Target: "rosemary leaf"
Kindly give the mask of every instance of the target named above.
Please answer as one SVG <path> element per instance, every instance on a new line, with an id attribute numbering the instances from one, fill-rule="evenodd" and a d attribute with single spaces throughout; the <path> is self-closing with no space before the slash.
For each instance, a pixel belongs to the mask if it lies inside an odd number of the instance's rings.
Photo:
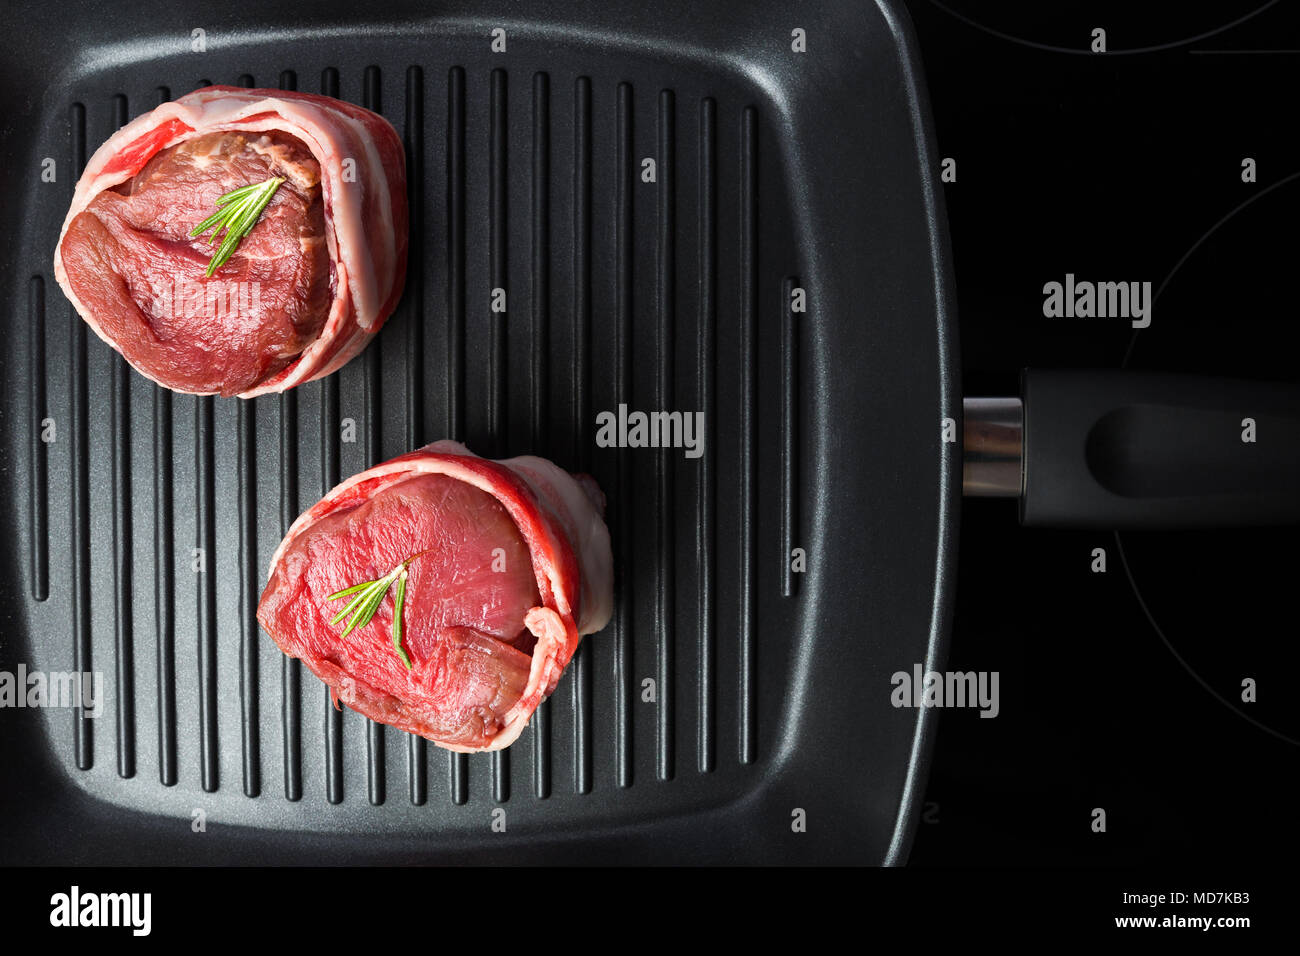
<path id="1" fill-rule="evenodd" d="M 366 602 L 375 589 L 384 583 L 382 580 L 367 582 L 359 587 L 363 589 L 354 596 L 352 600 L 331 620 L 331 624 L 337 624 L 344 618 L 352 614 Z"/>
<path id="2" fill-rule="evenodd" d="M 210 229 L 209 245 L 215 245 L 218 237 L 224 231 L 224 238 L 209 263 L 205 275 L 210 277 L 229 260 L 238 246 L 251 230 L 281 184 L 285 181 L 284 177 L 274 177 L 264 182 L 246 185 L 225 194 L 216 200 L 217 211 L 193 229 L 188 235 L 193 238 L 203 235 Z"/>
<path id="3" fill-rule="evenodd" d="M 366 581 L 346 587 L 327 596 L 327 602 L 351 597 L 345 607 L 330 620 L 331 625 L 336 625 L 346 618 L 350 618 L 340 637 L 345 637 L 357 628 L 366 626 L 373 618 L 392 584 L 397 583 L 392 624 L 392 637 L 394 649 L 408 670 L 412 669 L 412 663 L 402 644 L 404 606 L 409 565 L 415 558 L 427 553 L 427 549 L 410 556 L 386 575 L 372 581 Z"/>
<path id="4" fill-rule="evenodd" d="M 325 599 L 328 601 L 333 601 L 366 588 L 374 584 L 376 582 L 362 582 L 331 594 Z"/>
<path id="5" fill-rule="evenodd" d="M 407 571 L 404 567 L 397 579 L 397 589 L 394 604 L 394 613 L 392 627 L 392 633 L 394 649 L 400 657 L 408 670 L 412 669 L 411 660 L 402 646 L 402 618 L 407 576 Z"/>
<path id="6" fill-rule="evenodd" d="M 254 190 L 258 189 L 261 184 L 249 184 L 232 191 L 220 197 L 216 201 L 216 205 L 220 207 L 246 195 Z"/>
<path id="7" fill-rule="evenodd" d="M 362 600 L 351 620 L 340 636 L 345 638 L 354 628 L 363 627 L 370 622 L 387 592 L 388 588 L 392 581 L 392 576 L 387 576 L 378 581 L 374 587 L 361 593 Z"/>

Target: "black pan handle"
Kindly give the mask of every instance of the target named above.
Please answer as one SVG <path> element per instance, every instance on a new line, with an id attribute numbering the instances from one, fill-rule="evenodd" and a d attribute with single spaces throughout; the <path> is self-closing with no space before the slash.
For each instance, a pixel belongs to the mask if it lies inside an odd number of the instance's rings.
<path id="1" fill-rule="evenodd" d="M 1300 385 L 1118 370 L 1026 370 L 1022 373 L 1021 399 L 966 399 L 964 406 L 964 494 L 976 496 L 1020 496 L 1022 524 L 1033 526 L 1116 528 L 1232 527 L 1300 523 Z"/>

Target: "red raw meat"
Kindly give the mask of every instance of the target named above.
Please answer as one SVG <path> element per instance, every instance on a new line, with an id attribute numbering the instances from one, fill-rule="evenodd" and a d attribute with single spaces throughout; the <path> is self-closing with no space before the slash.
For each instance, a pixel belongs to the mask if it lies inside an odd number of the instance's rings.
<path id="1" fill-rule="evenodd" d="M 395 308 L 403 289 L 407 264 L 408 222 L 403 144 L 391 125 L 375 113 L 330 97 L 278 90 L 207 87 L 163 105 L 125 125 L 96 151 L 78 182 L 54 257 L 55 278 L 89 326 L 149 379 L 180 392 L 249 396 L 285 390 L 334 372 L 362 350 Z M 207 235 L 190 239 L 188 232 L 214 212 L 219 195 L 276 176 L 286 178 L 232 257 L 209 278 L 204 275 L 214 250 Z"/>
<path id="2" fill-rule="evenodd" d="M 286 654 L 300 659 L 331 688 L 336 700 L 373 719 L 428 738 L 446 749 L 467 752 L 502 749 L 515 741 L 539 704 L 554 690 L 582 635 L 603 629 L 612 611 L 612 560 L 602 492 L 587 475 L 571 475 L 544 459 L 528 456 L 493 462 L 474 455 L 457 442 L 441 441 L 368 470 L 338 485 L 294 523 L 273 557 L 269 580 L 258 607 L 258 621 Z M 328 601 L 329 595 L 360 582 L 380 579 L 412 556 L 405 592 L 402 645 L 412 664 L 409 670 L 394 648 L 391 633 L 395 596 L 388 592 L 372 619 L 343 638 L 344 623 L 330 624 L 347 600 Z"/>

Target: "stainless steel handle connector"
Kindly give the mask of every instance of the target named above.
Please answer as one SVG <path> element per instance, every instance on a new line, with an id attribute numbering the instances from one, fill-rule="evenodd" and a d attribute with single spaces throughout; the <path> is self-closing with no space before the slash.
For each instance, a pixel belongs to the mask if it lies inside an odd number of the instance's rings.
<path id="1" fill-rule="evenodd" d="M 1023 492 L 1023 442 L 1024 410 L 1021 398 L 965 398 L 963 402 L 963 494 L 967 496 L 990 497 L 1019 497 Z"/>

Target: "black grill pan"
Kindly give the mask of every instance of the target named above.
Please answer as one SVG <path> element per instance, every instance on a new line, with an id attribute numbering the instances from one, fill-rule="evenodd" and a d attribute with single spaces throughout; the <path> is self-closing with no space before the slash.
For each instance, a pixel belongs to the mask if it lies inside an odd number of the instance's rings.
<path id="1" fill-rule="evenodd" d="M 905 860 L 929 742 L 927 711 L 891 707 L 889 674 L 943 661 L 960 474 L 955 446 L 940 443 L 940 420 L 960 408 L 946 248 L 915 51 L 897 3 L 832 2 L 794 11 L 786 3 L 418 3 L 398 0 L 366 9 L 328 0 L 239 9 L 185 1 L 133 3 L 109 16 L 101 3 L 19 3 L 0 63 L 8 110 L 0 142 L 11 179 L 0 274 L 9 350 L 0 368 L 5 602 L 0 670 L 102 671 L 106 705 L 97 719 L 69 709 L 0 709 L 0 861 L 9 863 L 890 862 Z M 129 118 L 208 82 L 322 91 L 382 112 L 407 143 L 412 209 L 411 269 L 402 305 L 366 354 L 326 381 L 247 402 L 169 394 L 134 373 L 80 321 L 53 281 L 51 255 L 81 164 Z M 291 520 L 343 476 L 443 436 L 490 456 L 535 452 L 594 475 L 608 494 L 616 561 L 617 612 L 607 630 L 587 638 L 557 691 L 516 745 L 500 755 L 457 756 L 329 705 L 324 685 L 279 653 L 253 617 L 270 556 Z M 706 454 L 596 447 L 594 416 L 619 406 L 705 411 Z M 492 288 L 508 291 L 504 317 L 488 308 Z M 790 310 L 793 289 L 806 289 L 807 313 Z M 790 571 L 792 549 L 806 550 L 807 571 Z M 506 51 L 492 51 L 492 29 L 505 29 Z M 792 50 L 793 30 L 805 30 L 807 53 Z"/>

